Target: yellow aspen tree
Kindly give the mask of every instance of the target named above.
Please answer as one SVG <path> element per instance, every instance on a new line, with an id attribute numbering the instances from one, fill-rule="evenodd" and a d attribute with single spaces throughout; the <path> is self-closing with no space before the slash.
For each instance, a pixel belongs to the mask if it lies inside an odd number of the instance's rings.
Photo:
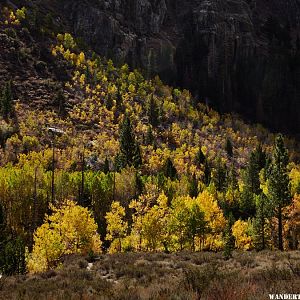
<path id="1" fill-rule="evenodd" d="M 111 241 L 112 241 L 112 244 L 110 248 L 110 252 L 114 252 L 115 250 L 120 251 L 122 250 L 122 238 L 126 237 L 128 227 L 128 223 L 124 220 L 126 214 L 125 212 L 125 208 L 120 205 L 120 203 L 115 201 L 111 205 L 111 210 L 107 213 L 105 217 L 107 224 L 107 231 L 106 240 Z M 115 241 L 117 241 L 118 245 L 116 248 Z"/>
<path id="2" fill-rule="evenodd" d="M 250 226 L 249 222 L 240 220 L 237 220 L 232 227 L 232 233 L 235 239 L 235 245 L 237 249 L 242 250 L 248 250 L 252 249 L 253 245 L 252 237 L 250 235 Z"/>
<path id="3" fill-rule="evenodd" d="M 219 250 L 223 247 L 223 241 L 222 237 L 226 224 L 226 220 L 221 209 L 218 204 L 215 198 L 205 189 L 196 199 L 196 203 L 197 202 L 200 208 L 204 213 L 204 219 L 207 223 L 208 227 L 210 228 L 210 232 L 206 236 L 205 243 L 204 247 L 214 251 Z"/>
<path id="4" fill-rule="evenodd" d="M 33 250 L 29 257 L 27 265 L 28 270 L 32 273 L 41 272 L 59 265 L 62 256 L 68 254 L 86 254 L 90 252 L 97 253 L 101 253 L 101 241 L 98 233 L 97 232 L 97 225 L 88 209 L 77 205 L 74 201 L 67 200 L 61 207 L 57 208 L 52 206 L 52 215 L 46 217 L 44 224 L 37 229 L 34 235 L 34 243 Z"/>

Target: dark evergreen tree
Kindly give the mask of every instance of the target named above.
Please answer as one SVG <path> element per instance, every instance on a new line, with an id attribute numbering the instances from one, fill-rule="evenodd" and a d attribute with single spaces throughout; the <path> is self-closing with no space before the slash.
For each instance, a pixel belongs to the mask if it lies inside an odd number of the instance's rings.
<path id="1" fill-rule="evenodd" d="M 227 138 L 225 145 L 225 149 L 227 153 L 228 157 L 232 158 L 233 156 L 233 146 L 231 140 Z"/>
<path id="2" fill-rule="evenodd" d="M 135 168 L 139 168 L 142 164 L 142 158 L 139 144 L 137 143 L 139 142 L 135 142 L 135 146 L 133 156 L 133 165 Z"/>
<path id="3" fill-rule="evenodd" d="M 135 198 L 138 198 L 143 192 L 144 187 L 144 183 L 141 175 L 139 172 L 136 172 L 135 177 L 135 185 L 136 189 Z"/>
<path id="4" fill-rule="evenodd" d="M 11 81 L 8 81 L 5 86 L 2 92 L 0 103 L 1 113 L 4 118 L 9 118 L 13 110 L 13 99 L 12 90 Z"/>
<path id="5" fill-rule="evenodd" d="M 231 213 L 228 218 L 227 223 L 224 234 L 224 248 L 223 255 L 226 260 L 232 258 L 232 251 L 234 250 L 235 246 L 235 239 L 232 233 L 232 227 L 234 223 L 234 219 Z"/>
<path id="6" fill-rule="evenodd" d="M 225 192 L 230 193 L 231 199 L 231 201 L 228 201 L 224 193 L 224 197 L 219 197 L 218 203 L 226 217 L 230 217 L 229 216 L 231 213 L 236 220 L 240 217 L 239 204 L 240 193 L 239 192 L 238 180 L 237 173 L 233 164 L 230 166 L 227 176 L 227 188 Z"/>
<path id="7" fill-rule="evenodd" d="M 195 174 L 194 173 L 190 180 L 189 185 L 189 193 L 190 197 L 197 197 L 199 192 L 198 189 L 198 181 Z"/>
<path id="8" fill-rule="evenodd" d="M 116 96 L 116 106 L 117 110 L 115 111 L 121 111 L 122 109 L 123 103 L 123 99 L 122 94 L 120 90 L 119 88 Z"/>
<path id="9" fill-rule="evenodd" d="M 284 141 L 282 135 L 278 135 L 275 142 L 275 146 L 273 150 L 273 157 L 270 176 L 268 182 L 268 188 L 272 205 L 274 209 L 274 213 L 278 220 L 278 246 L 279 250 L 283 250 L 283 219 L 282 212 L 283 208 L 291 203 L 290 185 L 290 181 L 288 173 L 287 167 L 289 160 L 287 149 L 285 148 Z"/>
<path id="10" fill-rule="evenodd" d="M 65 97 L 62 90 L 59 90 L 56 95 L 55 100 L 55 105 L 57 105 L 59 114 L 61 116 L 65 116 L 66 114 L 66 102 Z"/>
<path id="11" fill-rule="evenodd" d="M 103 167 L 103 172 L 106 174 L 108 174 L 110 170 L 109 161 L 107 157 L 106 156 Z"/>
<path id="12" fill-rule="evenodd" d="M 255 216 L 256 212 L 255 198 L 255 194 L 251 192 L 251 191 L 246 185 L 241 193 L 239 208 L 240 206 L 240 217 L 244 220 L 246 220 Z"/>
<path id="13" fill-rule="evenodd" d="M 227 173 L 227 187 L 232 189 L 233 190 L 237 190 L 239 188 L 238 185 L 238 176 L 235 168 L 233 164 L 232 164 L 229 169 Z"/>
<path id="14" fill-rule="evenodd" d="M 266 166 L 266 154 L 262 149 L 261 145 L 258 145 L 255 150 L 251 152 L 248 164 L 244 173 L 244 188 L 241 197 L 240 205 L 241 215 L 242 219 L 247 219 L 250 217 L 254 217 L 256 212 L 256 205 L 255 201 L 256 195 L 261 194 L 260 181 L 260 173 L 262 169 Z"/>
<path id="15" fill-rule="evenodd" d="M 208 186 L 210 184 L 211 178 L 211 169 L 209 161 L 206 159 L 204 163 L 204 171 L 203 182 Z"/>
<path id="16" fill-rule="evenodd" d="M 163 168 L 163 172 L 164 176 L 173 180 L 176 179 L 177 175 L 177 171 L 173 164 L 172 160 L 169 157 L 165 162 Z"/>
<path id="17" fill-rule="evenodd" d="M 219 156 L 216 161 L 214 171 L 213 181 L 218 191 L 223 191 L 226 187 L 226 166 L 222 161 L 221 157 Z"/>
<path id="18" fill-rule="evenodd" d="M 260 184 L 259 174 L 261 170 L 265 167 L 266 163 L 266 154 L 263 150 L 260 144 L 250 155 L 249 162 L 246 169 L 245 176 L 245 186 L 250 189 L 251 193 L 257 194 L 261 193 Z"/>
<path id="19" fill-rule="evenodd" d="M 0 273 L 10 276 L 11 275 L 21 274 L 25 273 L 26 269 L 25 258 L 25 245 L 22 239 L 9 233 L 6 227 L 5 217 L 5 213 L 3 208 L 0 203 Z"/>
<path id="20" fill-rule="evenodd" d="M 201 148 L 201 146 L 198 152 L 197 152 L 195 160 L 195 164 L 199 167 L 203 164 L 205 163 L 206 159 L 206 158 Z"/>
<path id="21" fill-rule="evenodd" d="M 111 110 L 113 106 L 113 102 L 112 95 L 110 94 L 108 94 L 106 99 L 106 103 L 105 104 L 107 109 L 110 110 Z"/>
<path id="22" fill-rule="evenodd" d="M 147 115 L 149 119 L 149 123 L 154 127 L 158 126 L 159 122 L 159 108 L 152 94 L 149 101 L 149 102 L 147 106 Z"/>
<path id="23" fill-rule="evenodd" d="M 254 243 L 256 250 L 261 251 L 259 250 L 264 250 L 268 244 L 268 238 L 266 234 L 266 225 L 267 219 L 271 216 L 270 211 L 270 205 L 269 200 L 264 194 L 260 194 L 255 197 L 256 199 L 256 215 L 254 221 Z"/>
<path id="24" fill-rule="evenodd" d="M 120 128 L 120 136 L 119 140 L 120 146 L 120 151 L 116 158 L 115 164 L 117 169 L 121 169 L 127 166 L 133 166 L 137 168 L 142 164 L 142 160 L 140 150 L 139 144 L 136 140 L 129 117 L 126 114 Z"/>
<path id="25" fill-rule="evenodd" d="M 148 126 L 147 132 L 145 140 L 145 144 L 148 145 L 153 145 L 154 141 L 154 135 L 153 137 L 152 127 L 150 126 Z"/>
<path id="26" fill-rule="evenodd" d="M 8 276 L 20 274 L 24 274 L 26 272 L 25 251 L 25 245 L 23 241 L 20 237 L 9 237 L 4 244 L 0 256 L 0 272 Z"/>

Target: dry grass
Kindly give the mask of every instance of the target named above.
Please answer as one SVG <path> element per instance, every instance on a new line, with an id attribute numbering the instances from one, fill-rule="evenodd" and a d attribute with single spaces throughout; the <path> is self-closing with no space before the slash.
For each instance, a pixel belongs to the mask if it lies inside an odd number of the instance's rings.
<path id="1" fill-rule="evenodd" d="M 0 299 L 24 299 L 28 300 L 53 299 L 101 299 L 118 300 L 171 299 L 175 300 L 198 299 L 212 300 L 217 299 L 240 300 L 247 299 L 268 299 L 268 293 L 300 293 L 300 251 L 286 253 L 276 252 L 267 252 L 257 253 L 253 252 L 235 253 L 233 258 L 227 261 L 223 260 L 222 255 L 217 253 L 181 253 L 168 255 L 161 253 L 133 253 L 109 255 L 102 255 L 90 265 L 88 258 L 72 256 L 66 258 L 62 268 L 35 275 L 0 278 Z"/>

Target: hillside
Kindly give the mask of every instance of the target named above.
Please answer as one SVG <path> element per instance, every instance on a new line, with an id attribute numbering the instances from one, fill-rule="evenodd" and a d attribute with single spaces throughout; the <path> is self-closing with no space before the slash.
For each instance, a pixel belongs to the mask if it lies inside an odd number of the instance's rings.
<path id="1" fill-rule="evenodd" d="M 272 133 L 259 124 L 248 124 L 237 114 L 220 114 L 207 104 L 201 103 L 187 90 L 166 85 L 158 76 L 148 77 L 147 70 L 138 70 L 100 55 L 77 36 L 68 33 L 68 24 L 61 19 L 45 15 L 49 2 L 45 2 L 41 11 L 34 10 L 32 4 L 24 8 L 1 4 L 0 31 L 0 82 L 1 86 L 0 111 L 0 165 L 0 261 L 1 272 L 6 275 L 43 272 L 60 267 L 66 256 L 71 254 L 88 255 L 93 258 L 103 252 L 154 252 L 179 253 L 183 251 L 196 251 L 223 252 L 224 259 L 231 259 L 233 250 L 299 250 L 300 189 L 299 143 L 293 138 Z M 297 281 L 297 272 L 290 275 L 291 282 Z M 193 297 L 197 298 L 197 292 L 191 291 Z M 124 254 L 124 260 L 131 255 Z"/>
<path id="2" fill-rule="evenodd" d="M 22 1 L 12 0 L 20 6 L 30 6 L 37 11 L 39 16 L 54 28 L 63 28 L 80 39 L 81 43 L 92 49 L 100 55 L 110 58 L 119 64 L 127 63 L 133 68 L 139 67 L 144 70 L 146 75 L 154 76 L 158 74 L 167 83 L 189 89 L 196 96 L 197 101 L 208 102 L 220 111 L 227 112 L 235 111 L 253 121 L 257 121 L 275 129 L 299 135 L 299 117 L 300 113 L 299 98 L 300 75 L 299 28 L 300 3 L 296 0 L 265 0 L 261 1 L 249 0 L 211 0 L 207 1 L 195 0 L 167 0 L 151 1 L 147 0 L 117 1 L 77 1 L 72 0 L 36 1 Z"/>

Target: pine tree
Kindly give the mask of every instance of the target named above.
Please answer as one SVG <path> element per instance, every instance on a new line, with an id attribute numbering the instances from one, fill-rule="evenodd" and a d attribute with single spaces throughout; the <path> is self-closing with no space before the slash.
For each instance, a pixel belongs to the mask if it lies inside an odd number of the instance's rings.
<path id="1" fill-rule="evenodd" d="M 235 239 L 232 233 L 232 227 L 234 223 L 234 219 L 231 213 L 228 218 L 227 223 L 224 234 L 224 240 L 225 240 L 223 256 L 227 260 L 230 258 L 232 258 L 232 251 L 234 250 L 235 244 Z"/>
<path id="2" fill-rule="evenodd" d="M 108 174 L 110 170 L 109 163 L 109 161 L 107 157 L 106 156 L 103 167 L 103 172 L 104 174 Z"/>
<path id="3" fill-rule="evenodd" d="M 145 140 L 145 144 L 148 145 L 153 145 L 154 141 L 154 135 L 153 137 L 152 127 L 150 126 L 148 126 L 147 132 Z"/>
<path id="4" fill-rule="evenodd" d="M 230 168 L 229 169 L 227 176 L 227 184 L 228 188 L 230 188 L 234 190 L 238 189 L 238 178 L 236 170 L 233 164 L 232 164 Z"/>
<path id="5" fill-rule="evenodd" d="M 163 172 L 164 176 L 173 180 L 174 179 L 176 179 L 177 175 L 177 171 L 173 164 L 172 160 L 169 158 L 168 157 L 164 164 L 163 168 Z"/>
<path id="6" fill-rule="evenodd" d="M 258 194 L 261 192 L 260 185 L 259 174 L 261 170 L 265 167 L 266 163 L 266 154 L 263 150 L 260 144 L 250 155 L 249 162 L 246 169 L 245 178 L 245 183 L 246 187 L 248 187 L 252 193 Z"/>
<path id="7" fill-rule="evenodd" d="M 260 187 L 260 174 L 261 170 L 265 167 L 266 163 L 266 154 L 262 149 L 261 145 L 258 145 L 255 150 L 250 153 L 249 162 L 245 171 L 244 178 L 244 188 L 241 197 L 240 205 L 241 211 L 241 215 L 243 219 L 247 219 L 250 217 L 254 217 L 256 212 L 256 208 L 255 199 L 256 195 L 260 195 L 262 191 Z"/>
<path id="8" fill-rule="evenodd" d="M 211 178 L 211 169 L 209 161 L 206 159 L 205 158 L 204 167 L 204 171 L 203 182 L 208 186 L 210 184 Z"/>
<path id="9" fill-rule="evenodd" d="M 197 197 L 199 192 L 198 189 L 198 181 L 196 177 L 195 173 L 194 173 L 190 180 L 189 187 L 189 193 L 190 197 Z"/>
<path id="10" fill-rule="evenodd" d="M 58 111 L 60 116 L 65 116 L 66 114 L 66 102 L 65 97 L 62 91 L 63 90 L 59 90 L 56 95 L 55 100 L 55 105 L 59 106 L 58 107 Z"/>
<path id="11" fill-rule="evenodd" d="M 198 152 L 197 153 L 195 160 L 196 165 L 199 167 L 203 164 L 205 163 L 206 159 L 206 158 L 201 148 L 200 148 Z"/>
<path id="12" fill-rule="evenodd" d="M 218 191 L 222 191 L 225 189 L 226 185 L 226 166 L 222 161 L 221 157 L 219 156 L 216 161 L 216 163 L 214 171 L 213 181 Z"/>
<path id="13" fill-rule="evenodd" d="M 246 186 L 245 186 L 241 194 L 240 203 L 240 216 L 243 220 L 247 220 L 249 218 L 254 217 L 256 212 L 255 199 L 255 194 L 251 192 L 251 190 Z"/>
<path id="14" fill-rule="evenodd" d="M 159 120 L 159 109 L 155 100 L 153 96 L 154 95 L 152 95 L 148 104 L 147 109 L 147 115 L 149 119 L 150 124 L 154 127 L 158 126 Z"/>
<path id="15" fill-rule="evenodd" d="M 0 269 L 2 273 L 9 276 L 14 275 L 20 274 L 24 274 L 26 270 L 25 253 L 25 245 L 23 241 L 20 237 L 10 237 L 6 242 L 3 248 L 2 254 L 0 259 L 1 264 Z"/>
<path id="16" fill-rule="evenodd" d="M 13 108 L 13 99 L 12 92 L 11 81 L 8 81 L 5 86 L 2 92 L 1 99 L 0 103 L 1 113 L 4 118 L 8 118 L 12 112 Z"/>
<path id="17" fill-rule="evenodd" d="M 110 110 L 112 109 L 113 105 L 113 100 L 111 94 L 108 94 L 106 100 L 105 104 L 107 109 Z"/>
<path id="18" fill-rule="evenodd" d="M 228 157 L 232 158 L 233 156 L 233 146 L 231 141 L 229 141 L 231 140 L 227 138 L 225 146 L 225 149 L 227 153 Z"/>
<path id="19" fill-rule="evenodd" d="M 282 135 L 278 135 L 275 142 L 275 146 L 273 150 L 273 161 L 272 161 L 270 177 L 268 181 L 268 188 L 272 205 L 274 209 L 275 214 L 278 220 L 278 246 L 279 250 L 283 250 L 283 219 L 282 212 L 283 208 L 291 203 L 290 184 L 290 180 L 288 174 L 287 167 L 289 159 L 287 149 L 285 148 L 284 141 Z"/>
<path id="20" fill-rule="evenodd" d="M 5 218 L 4 209 L 0 203 L 0 274 L 8 275 L 8 276 L 20 274 L 24 274 L 26 270 L 25 259 L 25 244 L 21 238 L 13 234 L 9 234 L 5 224 Z"/>
<path id="21" fill-rule="evenodd" d="M 120 146 L 120 151 L 116 158 L 116 167 L 117 169 L 121 169 L 127 166 L 133 166 L 137 168 L 142 164 L 142 160 L 141 156 L 140 149 L 138 142 L 136 140 L 129 117 L 126 115 L 121 125 L 120 126 L 120 136 L 119 140 Z"/>
<path id="22" fill-rule="evenodd" d="M 256 250 L 260 251 L 265 249 L 268 243 L 266 231 L 266 228 L 267 220 L 270 216 L 270 204 L 267 197 L 263 194 L 262 194 L 255 196 L 256 204 L 256 215 L 254 221 L 254 243 Z"/>
<path id="23" fill-rule="evenodd" d="M 135 175 L 135 187 L 136 189 L 135 198 L 138 198 L 142 193 L 144 188 L 144 184 L 141 174 L 138 172 L 136 172 Z"/>

